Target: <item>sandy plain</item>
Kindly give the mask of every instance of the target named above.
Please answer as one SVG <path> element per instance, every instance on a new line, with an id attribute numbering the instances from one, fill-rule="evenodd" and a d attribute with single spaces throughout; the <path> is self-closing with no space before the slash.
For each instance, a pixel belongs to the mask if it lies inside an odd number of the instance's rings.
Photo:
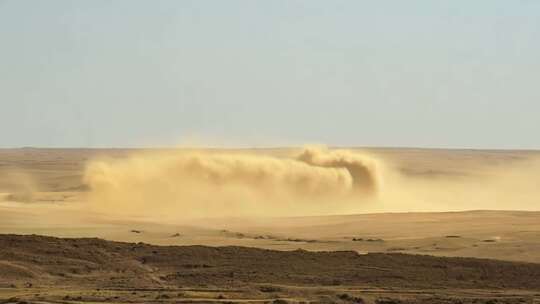
<path id="1" fill-rule="evenodd" d="M 385 172 L 390 172 L 382 190 L 384 199 L 362 201 L 355 209 L 327 212 L 333 208 L 323 208 L 323 214 L 251 216 L 220 216 L 219 212 L 210 212 L 204 217 L 172 217 L 160 219 L 142 214 L 127 216 L 86 208 L 88 194 L 92 191 L 85 181 L 85 172 L 88 162 L 101 157 L 122 160 L 142 151 L 126 149 L 45 149 L 23 148 L 0 150 L 0 234 L 41 235 L 68 238 L 99 238 L 105 240 L 171 246 L 240 246 L 286 251 L 302 249 L 310 252 L 349 251 L 362 255 L 371 253 L 427 255 L 445 257 L 466 257 L 525 263 L 540 263 L 540 211 L 540 195 L 538 161 L 540 153 L 535 151 L 496 151 L 405 149 L 354 149 L 373 156 L 385 165 Z M 395 300 L 414 303 L 439 297 L 439 302 L 457 303 L 477 299 L 489 303 L 534 302 L 538 295 L 536 288 L 505 288 L 504 284 L 488 288 L 479 283 L 467 286 L 451 286 L 451 290 L 434 285 L 426 298 L 426 288 L 421 284 L 414 285 L 356 282 L 335 286 L 322 282 L 307 283 L 277 279 L 265 283 L 282 286 L 271 292 L 262 292 L 253 286 L 230 297 L 222 293 L 234 294 L 235 287 L 208 281 L 203 284 L 178 283 L 161 285 L 149 284 L 146 292 L 142 286 L 128 286 L 123 289 L 93 285 L 73 287 L 74 293 L 69 295 L 44 283 L 42 274 L 29 290 L 23 280 L 14 280 L 15 287 L 6 280 L 0 291 L 0 298 L 31 302 L 148 302 L 142 295 L 148 294 L 154 302 L 193 301 L 290 301 L 355 302 L 359 296 L 365 302 L 382 303 L 389 296 Z M 286 157 L 296 151 L 288 149 L 258 149 L 248 153 Z M 20 265 L 21 261 L 5 258 L 0 261 L 4 266 L 15 263 Z M 247 151 L 230 150 L 226 153 L 243 153 Z M 224 150 L 213 150 L 209 153 L 222 153 Z M 540 280 L 533 275 L 529 280 Z M 42 295 L 33 298 L 29 294 Z"/>

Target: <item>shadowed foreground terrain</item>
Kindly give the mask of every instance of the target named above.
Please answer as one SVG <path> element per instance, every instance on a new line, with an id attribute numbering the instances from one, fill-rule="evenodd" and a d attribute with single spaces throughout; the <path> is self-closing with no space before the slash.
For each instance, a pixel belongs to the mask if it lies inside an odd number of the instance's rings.
<path id="1" fill-rule="evenodd" d="M 428 256 L 385 253 L 372 253 L 364 255 L 349 251 L 325 252 L 311 252 L 303 250 L 279 251 L 235 246 L 223 247 L 189 246 L 156 246 L 143 243 L 128 243 L 107 241 L 95 238 L 67 239 L 40 236 L 0 235 L 0 297 L 4 302 L 76 303 L 83 302 L 229 302 L 286 301 L 290 302 L 313 301 L 320 302 L 415 303 L 532 303 L 540 298 L 540 264 L 511 262 L 469 258 L 448 258 Z"/>

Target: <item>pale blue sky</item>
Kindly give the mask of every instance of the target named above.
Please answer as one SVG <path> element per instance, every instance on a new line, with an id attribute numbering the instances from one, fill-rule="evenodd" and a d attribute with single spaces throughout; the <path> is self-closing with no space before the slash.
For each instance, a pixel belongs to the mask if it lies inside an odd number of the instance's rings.
<path id="1" fill-rule="evenodd" d="M 443 1 L 313 1 L 199 1 L 71 1 L 0 1 L 0 147 L 26 146 L 81 147 L 170 145 L 194 140 L 211 144 L 255 146 L 312 143 L 324 143 L 332 145 L 494 148 L 540 148 L 540 1 L 453 0 Z"/>

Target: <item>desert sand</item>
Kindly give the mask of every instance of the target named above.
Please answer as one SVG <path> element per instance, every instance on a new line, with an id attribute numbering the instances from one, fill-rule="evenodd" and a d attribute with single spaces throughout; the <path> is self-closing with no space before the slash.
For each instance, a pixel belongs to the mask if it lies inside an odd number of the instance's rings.
<path id="1" fill-rule="evenodd" d="M 465 304 L 470 299 L 484 299 L 486 303 L 532 302 L 538 295 L 540 253 L 539 152 L 531 151 L 432 150 L 426 149 L 347 149 L 336 155 L 331 148 L 317 159 L 313 158 L 283 168 L 306 150 L 299 149 L 219 150 L 181 150 L 182 155 L 189 152 L 188 165 L 196 158 L 203 174 L 218 164 L 225 174 L 200 177 L 192 186 L 204 194 L 220 189 L 216 200 L 232 201 L 249 197 L 253 202 L 234 205 L 212 205 L 207 196 L 186 196 L 186 190 L 176 191 L 174 183 L 165 188 L 153 181 L 171 180 L 171 167 L 185 169 L 186 157 L 177 162 L 177 150 L 89 149 L 22 149 L 0 149 L 0 232 L 4 248 L 0 259 L 1 279 L 0 297 L 31 301 L 98 302 L 147 302 L 150 296 L 156 302 L 185 301 L 268 301 L 281 299 L 290 301 L 355 302 L 359 296 L 366 302 L 383 303 L 385 297 L 410 301 L 442 302 L 455 303 L 456 296 Z M 211 263 L 238 257 L 222 257 L 208 260 L 209 247 L 197 247 L 202 261 L 180 261 L 176 259 L 139 264 L 154 251 L 175 255 L 195 247 L 155 247 L 151 245 L 211 246 L 220 252 L 237 248 L 236 254 L 256 260 L 263 252 L 294 266 L 298 260 L 319 259 L 320 277 L 307 279 L 316 273 L 310 263 L 296 269 L 307 277 L 299 278 L 277 266 L 281 275 L 245 274 L 227 281 L 221 264 L 217 275 Z M 385 266 L 385 259 L 395 259 L 395 265 L 423 265 L 438 274 L 432 277 L 391 266 L 396 273 L 366 275 L 360 279 L 351 274 L 361 264 L 376 268 Z M 371 187 L 358 188 L 339 168 L 343 159 L 353 162 Z M 106 248 L 102 257 L 125 258 L 126 262 L 117 269 L 94 256 L 81 256 L 74 247 L 84 251 Z M 249 190 L 225 183 L 233 176 L 243 188 L 244 178 L 254 181 L 253 174 L 259 174 L 272 182 L 249 184 Z M 63 275 L 42 267 L 41 259 L 49 260 L 56 256 Z M 466 263 L 471 272 L 440 275 L 439 270 L 463 267 L 458 263 Z M 97 266 L 112 281 L 116 278 L 123 283 L 118 286 L 94 279 L 98 273 Z M 81 280 L 69 293 L 53 288 L 51 282 L 68 286 L 76 277 Z M 503 279 L 481 276 L 482 271 L 494 266 L 493 273 L 506 273 Z M 144 246 L 143 255 L 125 254 L 134 246 Z M 8 234 L 76 238 L 71 240 L 16 236 Z M 183 276 L 159 278 L 186 272 L 196 277 L 189 281 Z M 342 268 L 336 266 L 336 260 L 355 260 Z M 146 176 L 137 166 L 151 169 L 154 175 Z M 54 249 L 39 253 L 31 249 L 48 247 Z M 244 247 L 277 250 L 273 251 L 253 251 Z M 234 273 L 247 271 L 231 264 Z M 516 273 L 520 279 L 509 279 L 509 273 Z M 78 238 L 98 238 L 116 243 Z M 98 171 L 98 180 L 88 173 Z M 443 257 L 439 261 L 423 255 Z M 239 289 L 247 280 L 253 284 Z M 74 256 L 56 255 L 65 251 Z M 469 261 L 451 257 L 474 258 Z M 334 185 L 321 190 L 322 185 Z M 453 282 L 449 277 L 462 279 Z"/>
<path id="2" fill-rule="evenodd" d="M 391 174 L 399 174 L 399 184 L 392 184 L 393 180 L 384 180 L 382 194 L 390 193 L 388 201 L 359 200 L 353 210 L 343 210 L 334 202 L 321 202 L 317 205 L 327 204 L 320 215 L 255 215 L 247 217 L 232 216 L 213 206 L 206 207 L 201 217 L 183 218 L 184 208 L 199 208 L 179 201 L 177 207 L 165 210 L 180 217 L 147 217 L 151 210 L 159 207 L 159 197 L 147 201 L 141 213 L 130 216 L 86 208 L 89 188 L 84 179 L 86 164 L 95 159 L 108 158 L 121 160 L 147 151 L 123 149 L 26 149 L 0 149 L 0 233 L 40 234 L 63 237 L 100 237 L 109 240 L 143 242 L 161 245 L 238 245 L 287 250 L 300 248 L 310 250 L 352 250 L 360 252 L 399 252 L 501 259 L 516 261 L 540 262 L 540 212 L 530 211 L 539 209 L 540 188 L 536 187 L 540 172 L 535 165 L 540 153 L 533 151 L 484 151 L 462 150 L 384 149 L 361 149 L 363 153 L 380 160 Z M 290 149 L 248 150 L 252 154 L 285 156 L 296 152 Z M 255 203 L 253 209 L 268 209 L 272 202 L 259 205 Z M 276 203 L 274 207 L 288 213 L 291 208 Z M 244 153 L 245 151 L 231 150 L 226 153 Z M 210 153 L 222 153 L 221 149 Z"/>

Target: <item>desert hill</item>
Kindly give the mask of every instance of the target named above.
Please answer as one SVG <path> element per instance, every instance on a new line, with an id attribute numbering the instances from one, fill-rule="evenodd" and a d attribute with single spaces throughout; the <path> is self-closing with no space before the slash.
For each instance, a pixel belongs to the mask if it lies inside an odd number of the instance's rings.
<path id="1" fill-rule="evenodd" d="M 184 246 L 157 246 L 140 243 L 112 242 L 94 238 L 76 239 L 65 239 L 32 235 L 0 235 L 0 284 L 4 290 L 24 290 L 28 296 L 34 291 L 46 289 L 54 290 L 64 288 L 68 290 L 74 286 L 83 293 L 88 290 L 129 291 L 135 292 L 174 291 L 187 287 L 204 290 L 239 290 L 246 295 L 269 292 L 273 294 L 286 293 L 287 288 L 312 288 L 319 285 L 323 290 L 372 289 L 389 289 L 401 292 L 421 289 L 434 290 L 507 290 L 514 290 L 521 295 L 540 290 L 540 264 L 508 262 L 468 258 L 446 258 L 416 255 L 374 253 L 363 255 L 348 251 L 335 252 L 279 251 L 232 246 L 226 247 Z"/>

